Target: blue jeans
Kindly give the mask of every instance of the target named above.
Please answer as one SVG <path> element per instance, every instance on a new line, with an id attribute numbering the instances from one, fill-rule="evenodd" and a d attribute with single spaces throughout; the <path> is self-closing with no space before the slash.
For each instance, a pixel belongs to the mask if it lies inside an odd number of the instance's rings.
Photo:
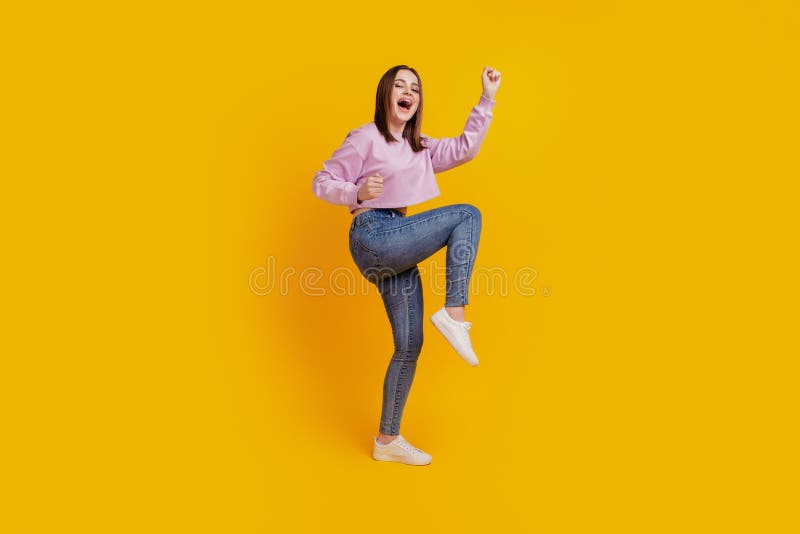
<path id="1" fill-rule="evenodd" d="M 406 217 L 394 209 L 374 209 L 355 215 L 349 233 L 351 255 L 361 274 L 377 287 L 382 297 L 392 330 L 394 341 L 394 351 L 384 380 L 382 409 L 379 430 L 381 434 L 399 435 L 400 422 L 414 376 L 423 341 L 423 299 L 418 264 L 446 246 L 446 291 L 445 306 L 460 306 L 468 303 L 468 288 L 477 252 L 482 224 L 480 211 L 470 204 L 456 204 L 441 207 Z"/>

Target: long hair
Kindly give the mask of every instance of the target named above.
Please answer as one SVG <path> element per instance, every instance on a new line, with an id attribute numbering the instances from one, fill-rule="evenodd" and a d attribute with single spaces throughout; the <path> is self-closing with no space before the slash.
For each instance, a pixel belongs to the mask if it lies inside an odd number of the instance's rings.
<path id="1" fill-rule="evenodd" d="M 419 84 L 418 107 L 414 115 L 406 122 L 402 136 L 406 139 L 414 152 L 418 152 L 426 148 L 422 143 L 421 134 L 421 129 L 423 105 L 423 91 L 421 78 L 416 70 L 406 65 L 398 65 L 391 68 L 383 74 L 379 82 L 376 93 L 376 101 L 374 119 L 376 126 L 388 143 L 398 142 L 388 129 L 388 114 L 393 104 L 391 97 L 396 75 L 399 70 L 408 70 L 414 73 L 417 77 Z"/>

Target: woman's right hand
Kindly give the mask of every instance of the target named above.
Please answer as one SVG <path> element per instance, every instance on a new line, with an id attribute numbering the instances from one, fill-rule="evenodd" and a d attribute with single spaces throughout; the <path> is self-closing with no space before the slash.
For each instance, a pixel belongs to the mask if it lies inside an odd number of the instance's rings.
<path id="1" fill-rule="evenodd" d="M 379 173 L 369 176 L 362 184 L 359 189 L 357 197 L 359 201 L 363 201 L 376 198 L 382 194 L 384 177 Z"/>

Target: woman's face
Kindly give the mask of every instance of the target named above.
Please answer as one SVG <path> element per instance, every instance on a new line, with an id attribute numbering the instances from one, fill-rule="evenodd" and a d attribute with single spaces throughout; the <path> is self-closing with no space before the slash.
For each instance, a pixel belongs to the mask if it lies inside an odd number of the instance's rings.
<path id="1" fill-rule="evenodd" d="M 390 106 L 393 122 L 397 122 L 404 123 L 413 117 L 419 105 L 420 88 L 417 77 L 410 70 L 400 69 L 396 74 L 393 86 Z"/>

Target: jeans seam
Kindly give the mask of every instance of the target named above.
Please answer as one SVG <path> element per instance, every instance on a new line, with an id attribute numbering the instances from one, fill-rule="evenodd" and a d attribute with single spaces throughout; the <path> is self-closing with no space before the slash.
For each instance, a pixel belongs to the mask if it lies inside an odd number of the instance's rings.
<path id="1" fill-rule="evenodd" d="M 361 247 L 361 248 L 369 253 L 376 258 L 376 262 L 378 258 L 378 253 L 370 248 L 363 244 L 362 240 L 360 239 L 356 236 L 351 234 L 350 239 L 355 242 L 355 244 Z"/>
<path id="2" fill-rule="evenodd" d="M 375 237 L 379 235 L 382 237 L 388 235 L 399 232 L 401 230 L 409 226 L 415 225 L 422 222 L 427 222 L 441 218 L 446 214 L 437 214 L 432 217 L 421 219 L 401 225 L 395 228 L 378 232 L 379 231 L 373 231 L 373 234 L 369 237 Z"/>
<path id="3" fill-rule="evenodd" d="M 407 351 L 404 351 L 398 375 L 398 379 L 395 386 L 394 399 L 394 407 L 391 424 L 393 431 L 395 428 L 397 424 L 399 432 L 399 403 L 401 384 L 404 378 L 404 372 L 408 363 L 408 356 Z M 409 277 L 404 288 L 400 289 L 406 306 L 407 311 L 406 315 L 407 319 L 406 324 L 407 331 L 406 336 L 406 347 L 411 347 L 413 339 L 412 329 L 413 319 L 412 314 L 413 308 L 413 304 L 408 293 L 408 282 L 412 279 Z"/>
<path id="4" fill-rule="evenodd" d="M 458 209 L 451 211 L 442 213 L 438 213 L 428 218 L 421 219 L 398 226 L 398 227 L 380 232 L 374 232 L 369 237 L 374 237 L 380 234 L 381 236 L 390 234 L 409 226 L 417 224 L 421 222 L 426 222 L 440 218 L 441 218 L 452 213 L 460 213 L 468 215 L 472 221 L 473 219 L 472 213 L 467 210 Z M 470 224 L 470 240 L 472 236 L 472 224 Z"/>
<path id="5" fill-rule="evenodd" d="M 457 289 L 455 289 L 456 283 L 469 280 L 469 266 L 471 263 L 473 255 L 472 247 L 470 246 L 467 251 L 468 255 L 467 262 L 456 265 L 451 265 L 451 271 L 458 267 L 465 265 L 467 265 L 468 276 L 462 279 L 452 281 L 453 291 L 457 292 L 454 299 L 458 302 L 454 304 L 450 299 L 451 295 L 446 295 L 446 305 L 460 306 L 468 303 L 468 299 L 467 295 L 468 289 L 465 284 L 463 297 Z M 473 234 L 474 220 L 472 213 L 466 210 L 457 210 L 469 216 L 469 230 L 468 243 L 471 245 L 473 241 L 472 238 Z M 460 289 L 460 284 L 458 286 Z"/>

